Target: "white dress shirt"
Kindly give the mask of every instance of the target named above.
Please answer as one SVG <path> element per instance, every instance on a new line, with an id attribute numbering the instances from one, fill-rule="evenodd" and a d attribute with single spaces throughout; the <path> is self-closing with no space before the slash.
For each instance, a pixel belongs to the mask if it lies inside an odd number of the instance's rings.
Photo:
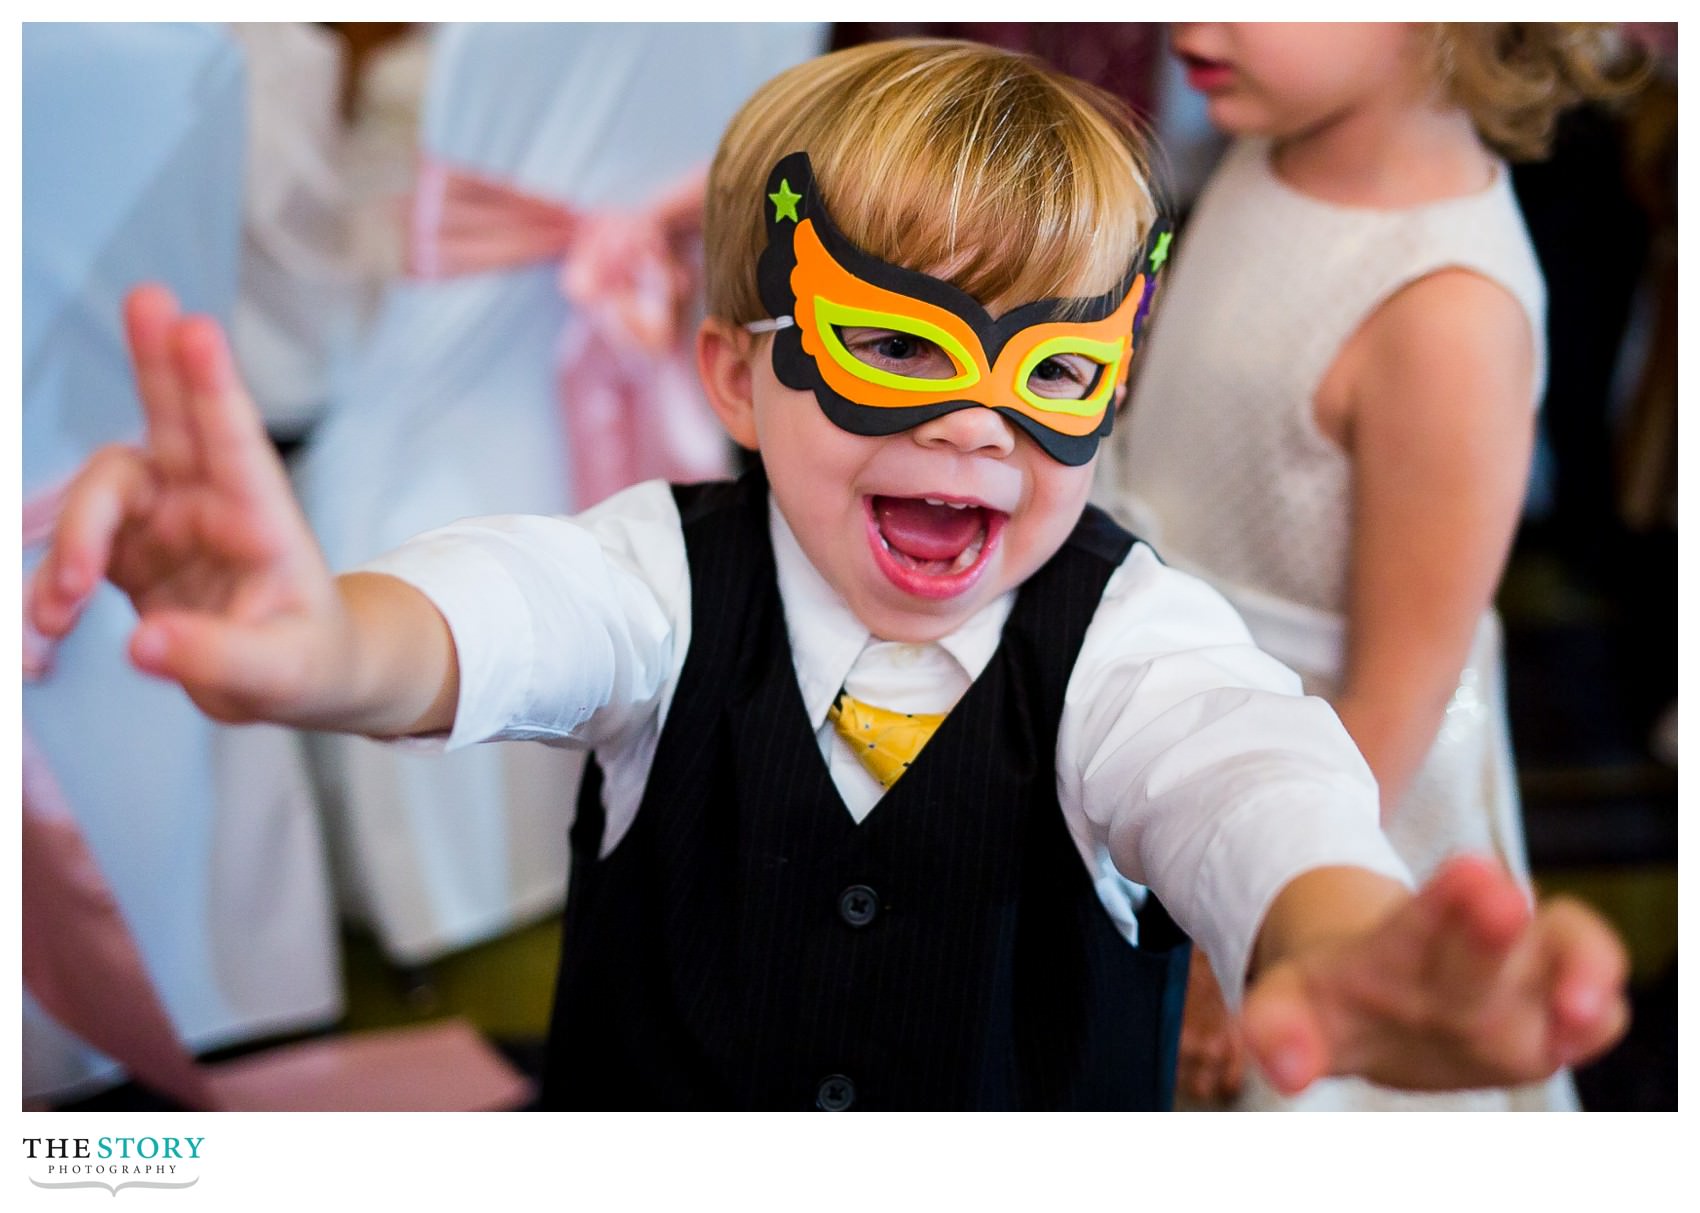
<path id="1" fill-rule="evenodd" d="M 1107 585 L 1067 685 L 1057 742 L 1057 790 L 1065 821 L 1110 915 L 1131 939 L 1140 884 L 1154 888 L 1178 923 L 1208 952 L 1233 1003 L 1268 903 L 1293 876 L 1323 865 L 1353 865 L 1410 880 L 1379 828 L 1377 790 L 1371 773 L 1331 709 L 1320 699 L 1302 697 L 1296 676 L 1254 647 L 1233 610 L 1201 581 L 1164 566 L 1149 547 L 1137 543 Z M 428 533 L 362 568 L 401 577 L 430 597 L 449 623 L 460 663 L 460 692 L 453 732 L 431 743 L 451 749 L 481 741 L 531 739 L 594 748 L 606 773 L 604 855 L 616 846 L 634 819 L 691 636 L 689 569 L 677 512 L 668 485 L 652 481 L 622 492 L 576 517 L 508 516 L 471 519 Z M 810 563 L 770 499 L 769 518 L 780 592 L 801 697 L 835 784 L 858 822 L 880 798 L 881 788 L 837 735 L 826 714 L 838 690 L 894 711 L 948 712 L 989 662 L 1015 597 L 1006 593 L 934 645 L 897 644 L 872 637 Z"/>

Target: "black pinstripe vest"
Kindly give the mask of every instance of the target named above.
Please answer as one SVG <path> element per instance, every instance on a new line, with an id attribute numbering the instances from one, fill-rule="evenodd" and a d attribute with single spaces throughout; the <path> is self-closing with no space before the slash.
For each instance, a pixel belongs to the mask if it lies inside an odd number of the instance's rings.
<path id="1" fill-rule="evenodd" d="M 589 777 L 574 830 L 574 860 L 543 1105 L 587 1109 L 1157 1109 L 1170 1105 L 1187 947 L 1155 902 L 1141 921 L 1142 948 L 1129 947 L 1103 910 L 1056 801 L 1054 750 L 1065 685 L 1104 586 L 1133 540 L 1091 508 L 1063 547 L 1020 591 L 994 657 L 901 780 L 858 825 L 838 797 L 801 702 L 776 583 L 767 525 L 766 484 L 759 471 L 732 483 L 677 490 L 692 583 L 693 638 L 632 829 L 602 861 L 600 778 Z"/>

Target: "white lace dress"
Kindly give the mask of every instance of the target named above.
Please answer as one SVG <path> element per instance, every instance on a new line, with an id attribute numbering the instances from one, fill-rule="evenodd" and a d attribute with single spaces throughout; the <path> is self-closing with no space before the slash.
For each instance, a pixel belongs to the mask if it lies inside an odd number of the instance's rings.
<path id="1" fill-rule="evenodd" d="M 1325 203 L 1292 190 L 1272 174 L 1266 140 L 1236 142 L 1209 183 L 1181 239 L 1132 400 L 1100 464 L 1098 498 L 1170 563 L 1207 578 L 1239 608 L 1260 645 L 1298 671 L 1311 692 L 1332 698 L 1343 676 L 1352 490 L 1349 458 L 1315 425 L 1312 401 L 1346 339 L 1395 291 L 1443 267 L 1463 267 L 1499 283 L 1523 305 L 1536 337 L 1538 374 L 1531 409 L 1545 384 L 1544 285 L 1503 165 L 1484 192 L 1409 209 L 1375 210 Z M 1483 618 L 1432 750 L 1391 820 L 1388 835 L 1420 880 L 1459 851 L 1494 853 L 1527 883 L 1528 873 L 1505 714 L 1499 624 L 1491 610 Z M 1253 1108 L 1497 1107 L 1572 1108 L 1576 1102 L 1567 1074 L 1542 1087 L 1514 1091 L 1405 1097 L 1352 1080 L 1320 1083 L 1292 1106 L 1255 1081 L 1242 1105 Z"/>

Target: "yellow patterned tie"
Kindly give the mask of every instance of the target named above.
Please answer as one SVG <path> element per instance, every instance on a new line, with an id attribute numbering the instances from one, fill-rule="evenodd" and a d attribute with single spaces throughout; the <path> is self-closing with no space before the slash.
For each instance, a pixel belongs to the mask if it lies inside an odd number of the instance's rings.
<path id="1" fill-rule="evenodd" d="M 828 713 L 838 732 L 847 742 L 866 768 L 884 788 L 889 789 L 902 775 L 945 718 L 945 714 L 894 712 L 861 702 L 841 690 Z"/>

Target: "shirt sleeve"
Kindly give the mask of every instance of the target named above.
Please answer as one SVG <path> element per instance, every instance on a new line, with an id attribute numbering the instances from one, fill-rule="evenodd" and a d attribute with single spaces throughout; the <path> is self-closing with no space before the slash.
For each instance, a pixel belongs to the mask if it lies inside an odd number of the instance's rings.
<path id="1" fill-rule="evenodd" d="M 667 485 L 649 481 L 622 492 L 577 517 L 510 515 L 468 519 L 424 534 L 360 568 L 405 580 L 426 595 L 445 617 L 454 640 L 461 682 L 452 732 L 426 741 L 433 748 L 455 749 L 482 741 L 538 739 L 596 747 L 627 731 L 652 725 L 671 695 L 689 640 L 689 579 L 677 509 Z"/>
<path id="2" fill-rule="evenodd" d="M 1410 884 L 1409 874 L 1380 829 L 1378 791 L 1370 770 L 1328 703 L 1303 694 L 1297 675 L 1254 646 L 1244 624 L 1225 600 L 1202 581 L 1163 565 L 1149 547 L 1138 543 L 1108 585 L 1068 684 L 1058 741 L 1058 791 L 1084 854 L 1105 847 L 1122 874 L 1153 889 L 1179 924 L 1210 956 L 1230 1005 L 1237 1007 L 1254 940 L 1273 898 L 1291 879 L 1312 868 L 1336 865 L 1363 867 Z"/>

